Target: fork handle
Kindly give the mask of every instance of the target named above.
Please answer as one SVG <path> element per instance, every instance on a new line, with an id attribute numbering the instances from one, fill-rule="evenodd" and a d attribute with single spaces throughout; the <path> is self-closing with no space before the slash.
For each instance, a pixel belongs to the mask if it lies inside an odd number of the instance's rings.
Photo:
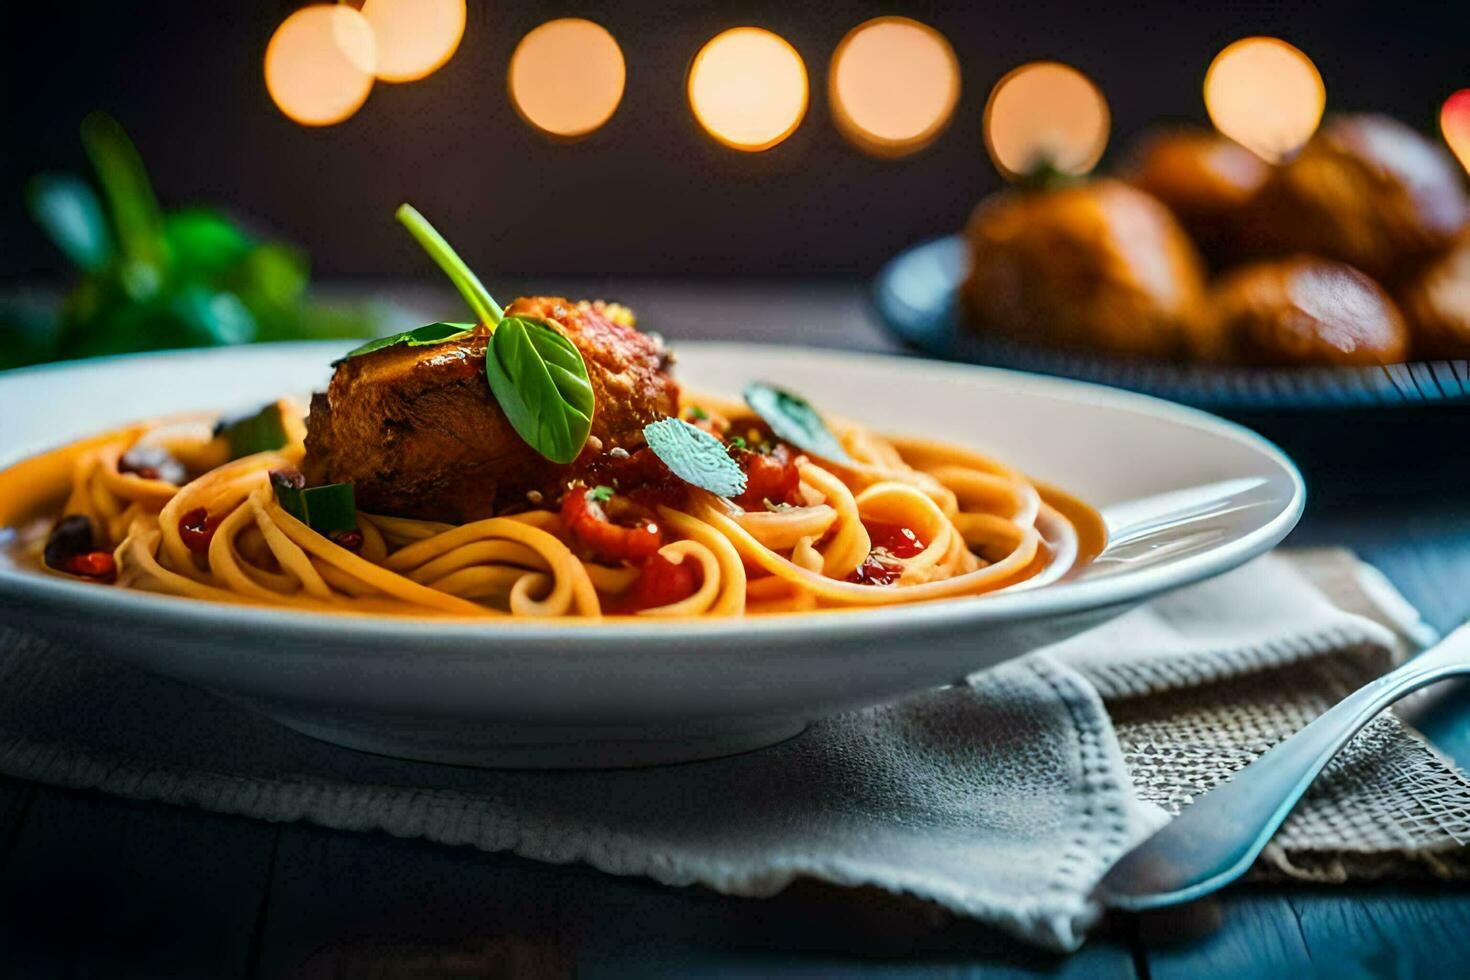
<path id="1" fill-rule="evenodd" d="M 1374 717 L 1407 694 L 1445 678 L 1470 673 L 1470 627 L 1461 627 L 1433 648 L 1354 692 L 1295 734 L 1276 745 L 1224 783 L 1187 807 L 1180 815 L 1125 856 L 1102 879 L 1094 896 L 1108 907 L 1137 911 L 1173 905 L 1199 898 L 1235 880 L 1250 867 L 1297 802 L 1333 756 Z"/>

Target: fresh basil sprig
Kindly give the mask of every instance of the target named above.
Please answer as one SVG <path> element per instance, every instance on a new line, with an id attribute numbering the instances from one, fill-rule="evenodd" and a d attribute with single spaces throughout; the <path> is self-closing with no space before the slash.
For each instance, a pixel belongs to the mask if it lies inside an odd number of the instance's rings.
<path id="1" fill-rule="evenodd" d="M 486 352 L 486 376 L 491 390 L 517 434 L 542 456 L 556 463 L 569 463 L 576 458 L 589 436 L 595 401 L 586 363 L 577 347 L 546 322 L 529 318 L 506 316 L 478 278 L 430 223 L 413 206 L 402 204 L 395 215 L 455 285 L 480 322 L 491 330 Z"/>
<path id="2" fill-rule="evenodd" d="M 792 393 L 764 383 L 752 383 L 743 391 L 744 398 L 749 406 L 770 428 L 776 437 L 805 451 L 827 459 L 847 464 L 854 462 L 818 412 L 804 399 Z"/>
<path id="3" fill-rule="evenodd" d="M 341 360 L 345 360 L 397 345 L 414 346 L 425 346 L 453 340 L 471 333 L 475 324 L 443 322 L 436 322 L 407 331 L 372 340 L 348 352 Z"/>
<path id="4" fill-rule="evenodd" d="M 643 432 L 647 445 L 673 473 L 685 482 L 723 497 L 735 497 L 744 492 L 747 485 L 746 474 L 731 457 L 725 445 L 711 434 L 678 418 L 668 417 L 646 425 Z"/>
<path id="5" fill-rule="evenodd" d="M 573 344 L 547 324 L 531 319 L 508 317 L 501 320 L 486 346 L 486 374 L 489 385 L 508 420 L 519 435 L 543 456 L 555 463 L 568 464 L 578 456 L 589 435 L 595 398 L 580 353 Z"/>

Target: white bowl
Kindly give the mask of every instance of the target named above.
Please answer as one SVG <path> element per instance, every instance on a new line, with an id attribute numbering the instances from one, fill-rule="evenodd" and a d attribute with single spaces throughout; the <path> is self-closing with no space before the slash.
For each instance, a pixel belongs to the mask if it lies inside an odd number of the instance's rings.
<path id="1" fill-rule="evenodd" d="M 989 452 L 1098 506 L 1108 521 L 1112 543 L 1079 579 L 1041 588 L 912 606 L 836 613 L 674 623 L 600 624 L 474 623 L 309 614 L 220 604 L 87 585 L 0 564 L 0 605 L 8 621 L 193 684 L 256 708 L 298 731 L 345 746 L 396 756 L 472 765 L 535 767 L 594 767 L 683 761 L 751 749 L 791 736 L 814 719 L 944 684 L 1088 629 L 1159 593 L 1220 574 L 1274 547 L 1298 521 L 1305 497 L 1301 477 L 1284 454 L 1246 430 L 1203 413 L 1142 396 L 1061 380 L 911 359 L 726 343 L 679 344 L 679 378 L 692 388 L 733 396 L 750 380 L 767 380 L 802 393 L 820 407 L 888 431 L 950 440 Z M 340 342 L 165 353 L 66 364 L 0 375 L 0 466 L 122 422 L 177 411 L 238 409 L 324 385 Z"/>

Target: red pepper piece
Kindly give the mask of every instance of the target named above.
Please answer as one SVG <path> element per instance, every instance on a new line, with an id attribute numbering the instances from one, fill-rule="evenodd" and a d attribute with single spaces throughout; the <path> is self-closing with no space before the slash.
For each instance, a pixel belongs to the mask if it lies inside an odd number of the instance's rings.
<path id="1" fill-rule="evenodd" d="M 198 554 L 207 554 L 212 540 L 220 521 L 210 516 L 204 507 L 193 509 L 180 517 L 178 524 L 179 534 L 185 545 L 191 552 Z"/>
<path id="2" fill-rule="evenodd" d="M 702 584 L 701 569 L 697 562 L 689 559 L 676 563 L 656 553 L 643 562 L 638 580 L 629 592 L 611 604 L 611 612 L 628 614 L 672 604 L 688 598 L 696 593 Z"/>
<path id="3" fill-rule="evenodd" d="M 615 504 L 623 523 L 614 523 L 601 503 L 590 498 L 591 491 L 576 486 L 564 497 L 561 508 L 562 522 L 574 546 L 585 553 L 606 561 L 640 562 L 655 554 L 664 543 L 663 532 L 649 511 L 632 501 L 615 497 L 608 504 Z"/>
<path id="4" fill-rule="evenodd" d="M 104 551 L 93 551 L 74 556 L 65 563 L 64 570 L 72 574 L 110 583 L 116 579 L 116 564 L 112 553 Z"/>
<path id="5" fill-rule="evenodd" d="M 747 475 L 747 489 L 733 501 L 747 511 L 763 509 L 766 501 L 777 504 L 796 504 L 800 481 L 799 470 L 789 448 L 784 445 L 779 445 L 769 453 L 739 452 L 737 460 Z"/>

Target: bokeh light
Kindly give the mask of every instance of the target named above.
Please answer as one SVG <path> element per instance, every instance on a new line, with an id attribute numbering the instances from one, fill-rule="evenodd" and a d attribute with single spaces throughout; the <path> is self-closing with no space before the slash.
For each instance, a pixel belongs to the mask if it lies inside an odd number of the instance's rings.
<path id="1" fill-rule="evenodd" d="M 796 130 L 805 115 L 809 96 L 807 72 L 799 54 L 783 37 L 758 27 L 737 27 L 722 32 L 707 42 L 694 58 L 687 78 L 687 95 L 696 120 L 716 140 L 735 149 L 752 152 L 766 150 L 778 144 Z"/>
<path id="2" fill-rule="evenodd" d="M 1453 93 L 1444 103 L 1440 115 L 1440 125 L 1443 136 L 1447 144 L 1466 170 L 1470 173 L 1470 87 Z"/>
<path id="3" fill-rule="evenodd" d="M 1308 141 L 1320 123 L 1326 104 L 1325 86 L 1315 65 L 1303 52 L 1281 39 L 1270 37 L 1249 37 L 1230 44 L 1215 57 L 1207 72 L 1204 84 L 1205 104 L 1216 129 L 1271 163 L 1279 163 L 1289 158 Z"/>
<path id="4" fill-rule="evenodd" d="M 511 57 L 508 79 L 511 102 L 529 124 L 547 133 L 565 139 L 581 138 L 600 128 L 615 113 L 624 92 L 626 69 L 623 54 L 615 38 L 600 25 L 586 19 L 566 18 L 545 22 L 523 37 Z"/>
<path id="5" fill-rule="evenodd" d="M 320 4 L 299 9 L 284 20 L 269 41 L 264 60 L 265 81 L 271 98 L 286 116 L 303 125 L 324 126 L 340 122 L 351 116 L 365 102 L 372 88 L 376 63 L 376 48 L 373 28 L 362 14 L 349 6 Z"/>
<path id="6" fill-rule="evenodd" d="M 447 62 L 455 52 L 462 38 L 466 21 L 466 0 L 365 0 L 360 10 L 371 25 L 375 36 L 377 51 L 376 75 L 379 79 L 390 82 L 406 82 L 424 78 Z"/>
<path id="7" fill-rule="evenodd" d="M 1074 176 L 1087 173 L 1096 165 L 1106 147 L 1110 128 L 1108 104 L 1097 86 L 1082 72 L 1058 62 L 1042 61 L 1023 65 L 1006 74 L 993 88 L 986 105 L 984 123 L 986 146 L 997 168 L 1009 178 L 1023 177 L 1043 167 Z"/>
<path id="8" fill-rule="evenodd" d="M 899 156 L 918 151 L 935 140 L 952 118 L 960 89 L 959 63 L 945 36 L 930 26 L 904 17 L 881 17 L 861 24 L 846 35 L 834 53 L 829 74 L 829 98 L 837 128 L 857 146 L 876 155 Z"/>

